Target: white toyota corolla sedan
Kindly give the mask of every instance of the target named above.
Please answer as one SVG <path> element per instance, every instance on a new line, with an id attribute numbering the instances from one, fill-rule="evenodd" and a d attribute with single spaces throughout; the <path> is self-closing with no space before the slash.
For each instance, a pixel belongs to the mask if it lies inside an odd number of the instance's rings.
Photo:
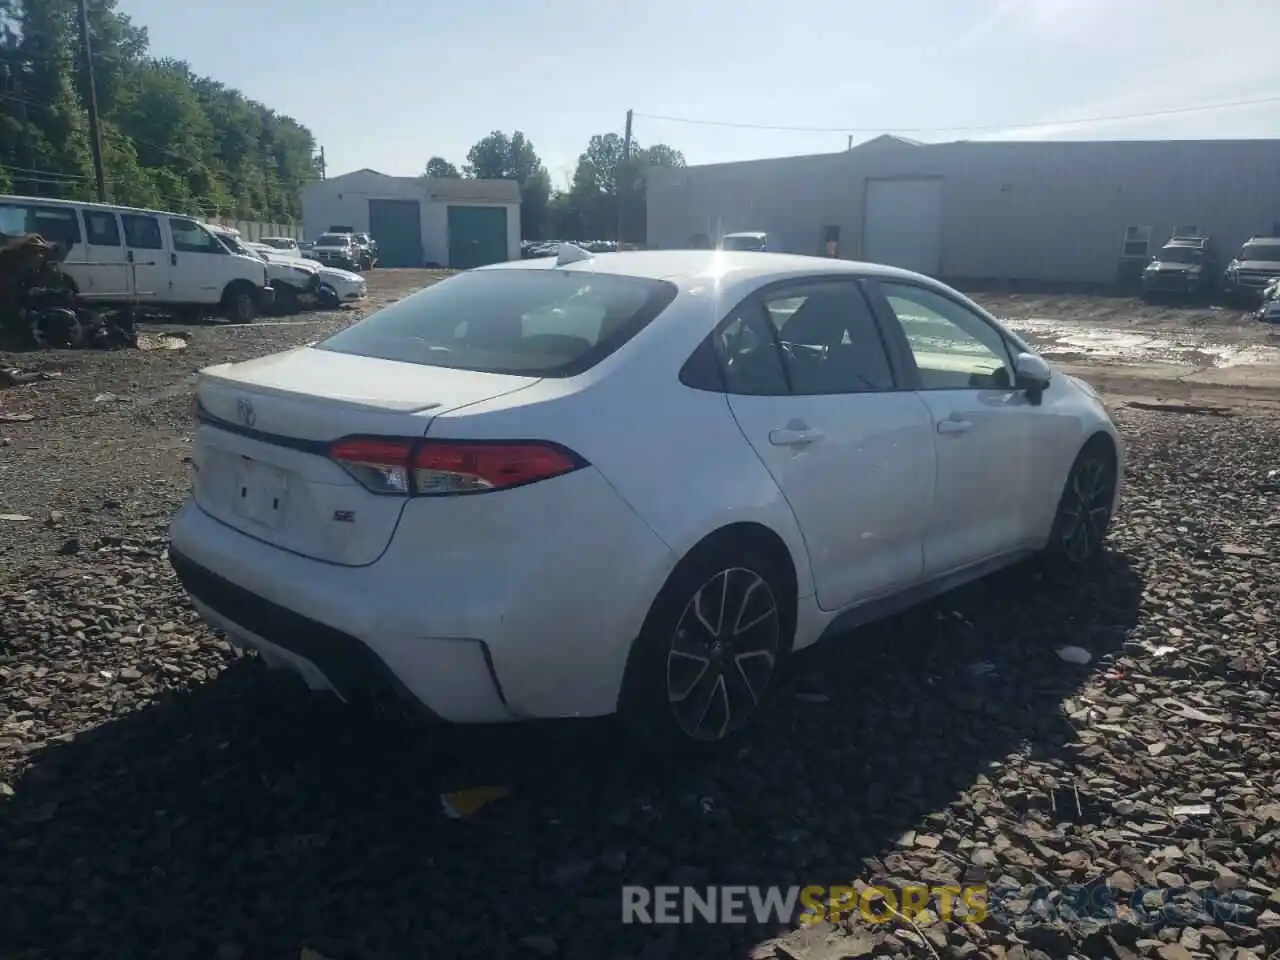
<path id="1" fill-rule="evenodd" d="M 201 614 L 238 644 L 348 701 L 408 703 L 451 722 L 477 722 L 617 714 L 650 743 L 703 749 L 733 735 L 752 717 L 789 653 L 1039 552 L 1082 564 L 1098 551 L 1117 503 L 1124 461 L 1122 442 L 1092 388 L 1057 371 L 968 298 L 922 275 L 870 264 L 767 253 L 680 251 L 591 255 L 566 245 L 558 258 L 506 263 L 466 272 L 429 287 L 310 347 L 204 370 L 198 381 L 194 492 L 171 524 L 171 562 Z"/>

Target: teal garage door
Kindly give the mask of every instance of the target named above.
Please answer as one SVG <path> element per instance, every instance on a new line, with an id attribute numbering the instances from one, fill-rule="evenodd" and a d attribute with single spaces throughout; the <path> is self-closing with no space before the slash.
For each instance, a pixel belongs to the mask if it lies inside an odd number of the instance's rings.
<path id="1" fill-rule="evenodd" d="M 448 210 L 449 260 L 448 266 L 457 269 L 467 269 L 508 260 L 507 235 L 507 208 L 502 206 L 467 206 L 449 205 Z"/>
<path id="2" fill-rule="evenodd" d="M 419 268 L 424 263 L 420 216 L 420 204 L 416 201 L 369 199 L 369 233 L 378 245 L 379 266 Z"/>

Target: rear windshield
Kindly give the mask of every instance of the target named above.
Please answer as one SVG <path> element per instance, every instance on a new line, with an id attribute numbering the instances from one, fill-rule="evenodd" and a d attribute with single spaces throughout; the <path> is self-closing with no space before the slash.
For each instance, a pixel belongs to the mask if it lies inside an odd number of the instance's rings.
<path id="1" fill-rule="evenodd" d="M 546 377 L 572 376 L 587 370 L 628 341 L 664 309 L 676 296 L 676 286 L 664 281 L 576 271 L 505 269 L 464 272 L 427 288 L 376 313 L 361 322 L 318 344 L 318 348 L 335 352 L 472 371 Z"/>

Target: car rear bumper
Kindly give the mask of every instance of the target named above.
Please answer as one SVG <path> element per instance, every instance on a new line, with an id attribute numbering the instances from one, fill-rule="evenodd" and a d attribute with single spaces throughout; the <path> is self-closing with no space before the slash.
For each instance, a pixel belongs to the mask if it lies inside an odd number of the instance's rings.
<path id="1" fill-rule="evenodd" d="M 347 701 L 417 700 L 434 716 L 453 722 L 497 722 L 522 719 L 605 715 L 614 712 L 629 649 L 675 557 L 593 469 L 552 481 L 562 486 L 563 504 L 528 495 L 532 488 L 502 492 L 506 507 L 488 507 L 490 528 L 498 511 L 506 540 L 510 521 L 522 532 L 518 542 L 486 546 L 485 497 L 469 498 L 454 530 L 429 508 L 416 519 L 408 509 L 391 544 L 379 561 L 363 567 L 342 566 L 301 557 L 236 531 L 188 500 L 170 527 L 172 565 L 202 616 L 238 645 L 258 650 L 269 664 L 294 669 L 314 688 L 329 688 Z M 589 518 L 566 537 L 567 516 Z"/>

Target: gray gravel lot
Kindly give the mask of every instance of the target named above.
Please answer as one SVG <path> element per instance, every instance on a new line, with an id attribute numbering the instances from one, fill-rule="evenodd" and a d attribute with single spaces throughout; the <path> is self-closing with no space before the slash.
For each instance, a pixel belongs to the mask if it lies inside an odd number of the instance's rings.
<path id="1" fill-rule="evenodd" d="M 806 655 L 742 750 L 702 769 L 644 767 L 608 721 L 422 732 L 352 713 L 243 657 L 196 620 L 165 560 L 165 522 L 186 494 L 191 374 L 200 366 L 306 343 L 354 319 L 331 313 L 275 325 L 183 328 L 186 348 L 107 354 L 0 355 L 0 364 L 61 373 L 52 380 L 0 390 L 0 513 L 32 518 L 0 521 L 0 957 L 258 958 L 739 957 L 832 960 L 855 957 L 1247 959 L 1280 952 L 1280 415 L 1246 388 L 1223 390 L 1214 415 L 1127 406 L 1130 394 L 1167 395 L 1169 384 L 1142 373 L 1108 398 L 1131 447 L 1126 499 L 1104 560 L 1070 580 L 1028 568 L 1012 570 Z M 872 924 L 856 910 L 835 925 L 622 925 L 621 885 L 868 884 L 893 893 L 906 886 L 988 884 L 989 910 L 981 922 L 939 922 L 937 912 Z M 443 816 L 440 793 L 491 784 L 511 792 L 466 820 Z M 375 303 L 395 299 L 432 278 L 424 272 L 376 271 L 370 279 Z M 1070 645 L 1090 651 L 1089 664 L 1066 663 L 1056 651 Z M 864 900 L 883 915 L 880 893 Z"/>

